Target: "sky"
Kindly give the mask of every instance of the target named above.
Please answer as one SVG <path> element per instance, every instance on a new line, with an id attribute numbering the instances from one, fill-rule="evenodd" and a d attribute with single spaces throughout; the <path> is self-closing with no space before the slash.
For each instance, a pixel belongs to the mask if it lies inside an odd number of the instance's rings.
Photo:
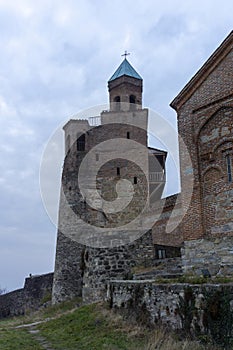
<path id="1" fill-rule="evenodd" d="M 0 156 L 0 286 L 8 291 L 22 287 L 25 276 L 53 271 L 56 240 L 56 227 L 50 220 L 42 201 L 39 179 L 41 163 L 46 146 L 53 133 L 73 116 L 81 111 L 93 106 L 108 103 L 107 82 L 123 59 L 121 55 L 126 50 L 130 51 L 129 61 L 143 78 L 144 86 L 144 105 L 159 113 L 175 128 L 176 124 L 176 115 L 169 105 L 172 100 L 220 44 L 232 29 L 233 4 L 231 0 L 224 0 L 220 2 L 209 0 L 204 1 L 194 0 L 179 1 L 135 0 L 116 1 L 98 0 L 45 0 L 32 1 L 20 0 L 0 0 Z M 179 191 L 178 182 L 170 175 L 167 195 Z M 60 179 L 59 167 L 54 177 Z M 59 188 L 55 196 L 59 197 Z"/>

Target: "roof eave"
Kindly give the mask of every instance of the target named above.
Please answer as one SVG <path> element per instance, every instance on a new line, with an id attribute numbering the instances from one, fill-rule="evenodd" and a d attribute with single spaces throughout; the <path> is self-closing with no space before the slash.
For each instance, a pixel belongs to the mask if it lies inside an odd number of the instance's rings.
<path id="1" fill-rule="evenodd" d="M 220 45 L 213 53 L 197 72 L 174 99 L 170 104 L 171 107 L 177 111 L 187 100 L 196 90 L 209 75 L 224 58 L 231 50 L 232 48 L 230 44 L 233 43 L 233 31 L 231 31 L 224 41 Z"/>

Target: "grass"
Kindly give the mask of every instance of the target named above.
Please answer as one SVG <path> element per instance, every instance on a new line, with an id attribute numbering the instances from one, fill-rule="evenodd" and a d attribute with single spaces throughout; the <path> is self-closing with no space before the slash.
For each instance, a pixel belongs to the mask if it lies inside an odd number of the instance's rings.
<path id="1" fill-rule="evenodd" d="M 0 329 L 0 349 L 5 350 L 14 350 L 18 349 L 27 350 L 43 350 L 43 349 L 33 338 L 26 330 L 22 329 Z"/>
<path id="2" fill-rule="evenodd" d="M 210 345 L 202 345 L 196 342 L 187 340 L 179 340 L 177 336 L 160 328 L 154 329 L 150 329 L 138 324 L 130 322 L 121 314 L 113 310 L 109 310 L 106 305 L 100 304 L 86 305 L 76 310 L 72 313 L 46 323 L 39 326 L 41 333 L 49 342 L 55 350 L 74 350 L 78 349 L 83 350 L 153 350 L 211 350 L 218 349 Z"/>
<path id="3" fill-rule="evenodd" d="M 131 349 L 144 349 L 145 341 L 140 335 L 133 338 L 118 325 L 116 325 L 116 319 L 110 318 L 110 310 L 108 317 L 106 317 L 107 313 L 103 313 L 103 307 L 99 304 L 93 304 L 89 305 L 86 305 L 76 310 L 72 313 L 50 321 L 45 324 L 41 324 L 39 327 L 41 333 L 51 344 L 54 348 L 59 350 L 66 349 L 66 350 L 77 349 L 83 350 L 88 349 L 98 350 L 107 349 L 107 350 L 114 349 L 124 350 Z"/>
<path id="4" fill-rule="evenodd" d="M 75 300 L 46 308 L 32 314 L 27 315 L 23 317 L 8 319 L 0 321 L 0 350 L 40 350 L 42 349 L 33 337 L 26 329 L 15 329 L 14 327 L 23 323 L 31 323 L 40 320 L 45 321 L 35 327 L 40 331 L 40 335 L 45 338 L 54 350 L 149 350 L 216 350 L 212 345 L 202 345 L 196 342 L 185 340 L 180 340 L 177 335 L 157 327 L 157 329 L 150 329 L 131 321 L 123 314 L 112 309 L 110 310 L 106 304 L 98 303 L 76 307 L 80 302 L 80 298 Z M 48 321 L 48 317 L 53 318 Z"/>
<path id="5" fill-rule="evenodd" d="M 158 284 L 174 284 L 179 283 L 198 284 L 207 284 L 205 283 L 214 284 L 218 284 L 218 283 L 222 284 L 229 283 L 233 283 L 233 278 L 231 277 L 221 277 L 207 278 L 202 276 L 190 275 L 183 275 L 176 278 L 159 277 L 155 277 L 153 281 L 154 282 Z"/>

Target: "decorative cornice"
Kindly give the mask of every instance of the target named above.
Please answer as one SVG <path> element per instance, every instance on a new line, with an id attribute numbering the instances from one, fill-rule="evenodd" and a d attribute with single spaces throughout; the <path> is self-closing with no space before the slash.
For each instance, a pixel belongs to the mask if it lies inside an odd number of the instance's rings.
<path id="1" fill-rule="evenodd" d="M 216 68 L 232 49 L 233 43 L 233 30 L 230 33 L 218 48 L 214 52 L 210 57 L 185 86 L 181 91 L 170 104 L 171 107 L 178 111 L 182 105 L 186 102 L 197 89 Z"/>

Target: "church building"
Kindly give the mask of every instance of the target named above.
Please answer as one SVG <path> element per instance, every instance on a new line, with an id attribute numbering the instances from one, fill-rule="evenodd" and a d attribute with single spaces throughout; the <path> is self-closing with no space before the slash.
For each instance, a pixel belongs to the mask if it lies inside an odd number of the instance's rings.
<path id="1" fill-rule="evenodd" d="M 228 36 L 172 102 L 171 107 L 177 111 L 178 131 L 182 141 L 179 145 L 180 159 L 181 193 L 161 199 L 166 177 L 166 151 L 148 147 L 148 110 L 142 106 L 143 80 L 129 62 L 126 56 L 108 82 L 109 98 L 109 109 L 94 117 L 95 125 L 89 120 L 70 119 L 64 127 L 66 154 L 64 162 L 60 200 L 57 247 L 53 287 L 53 303 L 79 295 L 88 301 L 104 299 L 106 282 L 111 279 L 131 279 L 135 266 L 145 266 L 153 268 L 164 261 L 170 261 L 171 265 L 178 264 L 182 273 L 202 274 L 203 269 L 208 269 L 210 275 L 232 275 L 233 269 L 233 87 L 232 78 L 233 56 L 233 31 Z M 177 223 L 172 231 L 167 230 L 167 224 L 170 219 Z"/>

